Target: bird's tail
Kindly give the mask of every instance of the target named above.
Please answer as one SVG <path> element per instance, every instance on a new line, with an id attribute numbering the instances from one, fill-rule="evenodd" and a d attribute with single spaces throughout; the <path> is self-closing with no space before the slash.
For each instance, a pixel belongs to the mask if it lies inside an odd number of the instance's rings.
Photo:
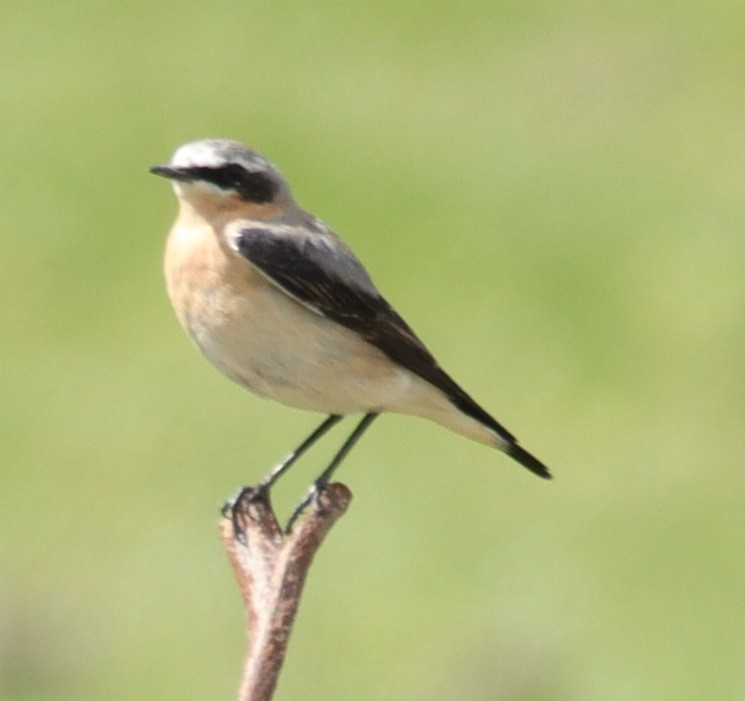
<path id="1" fill-rule="evenodd" d="M 449 398 L 452 404 L 464 414 L 477 422 L 483 428 L 487 428 L 492 435 L 491 443 L 503 451 L 523 466 L 535 474 L 545 479 L 551 479 L 551 474 L 547 466 L 526 450 L 520 446 L 516 438 L 506 429 L 464 392 L 462 396 Z"/>
<path id="2" fill-rule="evenodd" d="M 411 412 L 432 420 L 453 431 L 471 439 L 496 447 L 535 474 L 545 479 L 551 479 L 551 473 L 545 464 L 519 445 L 517 439 L 469 396 L 465 391 L 453 382 L 449 389 L 458 389 L 444 394 L 430 386 L 425 390 L 428 396 L 425 401 L 418 401 Z"/>
<path id="3" fill-rule="evenodd" d="M 552 476 L 548 468 L 543 463 L 530 453 L 521 447 L 514 439 L 505 450 L 508 455 L 535 474 L 545 479 L 551 479 Z"/>

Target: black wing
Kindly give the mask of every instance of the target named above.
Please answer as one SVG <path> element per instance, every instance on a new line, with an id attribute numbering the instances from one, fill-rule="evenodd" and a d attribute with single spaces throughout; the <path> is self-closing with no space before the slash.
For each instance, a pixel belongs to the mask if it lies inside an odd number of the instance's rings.
<path id="1" fill-rule="evenodd" d="M 233 239 L 236 250 L 276 284 L 301 303 L 356 333 L 391 359 L 441 390 L 458 409 L 490 428 L 508 444 L 507 453 L 539 475 L 548 476 L 548 471 L 538 460 L 518 446 L 514 437 L 478 404 L 442 369 L 415 333 L 380 294 L 355 256 L 334 234 L 325 230 L 310 233 L 306 228 L 266 225 L 242 228 Z"/>

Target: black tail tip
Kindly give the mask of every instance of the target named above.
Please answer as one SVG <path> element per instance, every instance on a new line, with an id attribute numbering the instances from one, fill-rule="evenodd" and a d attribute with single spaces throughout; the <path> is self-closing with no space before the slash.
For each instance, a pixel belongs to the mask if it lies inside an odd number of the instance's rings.
<path id="1" fill-rule="evenodd" d="M 547 467 L 535 457 L 525 450 L 516 443 L 511 443 L 509 447 L 506 451 L 508 455 L 535 474 L 545 479 L 551 479 L 552 475 Z"/>

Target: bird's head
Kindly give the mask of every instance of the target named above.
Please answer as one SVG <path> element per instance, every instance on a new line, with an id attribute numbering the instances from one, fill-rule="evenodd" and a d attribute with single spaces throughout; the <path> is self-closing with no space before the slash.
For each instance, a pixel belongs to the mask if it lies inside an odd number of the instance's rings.
<path id="1" fill-rule="evenodd" d="M 178 148 L 168 164 L 150 168 L 151 173 L 170 179 L 179 198 L 193 203 L 202 199 L 219 200 L 228 198 L 254 205 L 272 205 L 289 196 L 288 186 L 274 165 L 257 152 L 237 141 L 213 139 L 190 142 Z"/>

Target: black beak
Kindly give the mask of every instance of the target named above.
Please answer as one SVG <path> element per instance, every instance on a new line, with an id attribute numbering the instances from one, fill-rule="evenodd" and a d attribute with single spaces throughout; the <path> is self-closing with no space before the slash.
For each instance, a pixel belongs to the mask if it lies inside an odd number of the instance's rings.
<path id="1" fill-rule="evenodd" d="M 149 169 L 150 173 L 174 180 L 183 181 L 189 181 L 194 179 L 188 169 L 169 167 L 171 166 L 154 166 Z"/>

